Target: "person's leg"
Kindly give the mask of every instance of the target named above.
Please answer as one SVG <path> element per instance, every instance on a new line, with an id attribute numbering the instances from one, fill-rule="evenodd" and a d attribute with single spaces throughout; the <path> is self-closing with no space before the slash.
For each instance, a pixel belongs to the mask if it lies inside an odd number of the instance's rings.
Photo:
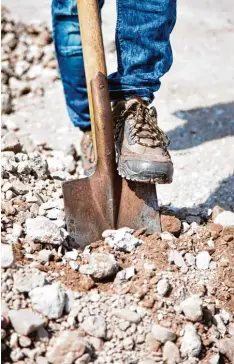
<path id="1" fill-rule="evenodd" d="M 144 0 L 140 1 L 130 0 L 117 0 L 117 13 L 116 42 L 118 61 L 118 71 L 109 76 L 109 82 L 111 97 L 112 101 L 127 99 L 136 96 L 146 99 L 150 102 L 154 99 L 153 93 L 159 89 L 160 85 L 160 79 L 169 69 L 172 63 L 172 52 L 169 38 L 176 20 L 176 0 Z"/>
<path id="2" fill-rule="evenodd" d="M 113 119 L 115 127 L 115 139 L 117 155 L 117 162 L 119 174 L 123 177 L 134 181 L 150 183 L 171 183 L 173 175 L 173 165 L 167 148 L 169 140 L 163 131 L 158 127 L 156 109 L 147 107 L 154 97 L 154 92 L 160 88 L 160 79 L 169 69 L 172 63 L 172 53 L 169 38 L 176 19 L 176 0 L 144 0 L 140 1 L 128 0 L 117 0 L 118 17 L 116 31 L 116 42 L 118 61 L 118 71 L 108 77 L 112 102 L 115 101 L 113 111 Z"/>
<path id="3" fill-rule="evenodd" d="M 58 60 L 60 74 L 64 89 L 64 91 L 67 107 L 70 118 L 74 125 L 79 127 L 83 132 L 91 129 L 85 75 L 81 43 L 80 28 L 79 30 L 77 7 L 76 0 L 52 0 L 52 13 L 53 35 L 57 60 Z M 100 9 L 103 6 L 104 0 L 99 0 Z"/>

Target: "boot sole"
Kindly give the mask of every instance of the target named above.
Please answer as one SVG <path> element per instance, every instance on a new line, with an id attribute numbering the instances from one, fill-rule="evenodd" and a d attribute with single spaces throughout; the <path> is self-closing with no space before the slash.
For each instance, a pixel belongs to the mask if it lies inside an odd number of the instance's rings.
<path id="1" fill-rule="evenodd" d="M 168 184 L 172 183 L 173 178 L 170 178 L 164 174 L 162 174 L 158 173 L 157 175 L 153 177 L 150 175 L 145 174 L 144 172 L 137 174 L 130 170 L 126 165 L 121 163 L 120 159 L 118 162 L 117 160 L 117 169 L 120 176 L 128 180 L 129 180 L 142 183 L 153 184 Z"/>

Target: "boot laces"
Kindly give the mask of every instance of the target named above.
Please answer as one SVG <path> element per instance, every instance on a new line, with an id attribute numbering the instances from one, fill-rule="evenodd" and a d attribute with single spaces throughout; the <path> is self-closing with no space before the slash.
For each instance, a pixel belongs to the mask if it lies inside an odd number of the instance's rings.
<path id="1" fill-rule="evenodd" d="M 129 126 L 129 135 L 132 141 L 143 146 L 150 147 L 161 147 L 166 150 L 170 142 L 169 138 L 159 127 L 157 123 L 157 113 L 155 107 L 148 108 L 147 106 L 136 101 L 128 106 L 127 109 L 123 110 L 119 116 L 115 118 L 115 135 L 117 140 L 123 132 L 124 123 L 128 118 Z"/>

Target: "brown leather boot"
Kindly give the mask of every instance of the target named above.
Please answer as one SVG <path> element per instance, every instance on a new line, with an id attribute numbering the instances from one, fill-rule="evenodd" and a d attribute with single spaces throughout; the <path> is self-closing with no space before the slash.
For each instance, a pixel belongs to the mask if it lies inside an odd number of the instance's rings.
<path id="1" fill-rule="evenodd" d="M 165 133 L 157 126 L 157 113 L 154 107 L 148 108 L 144 101 L 138 98 L 135 98 L 127 101 L 121 101 L 115 104 L 113 108 L 113 118 L 115 129 L 115 137 L 118 171 L 121 176 L 127 179 L 140 182 L 151 183 L 171 183 L 173 174 L 173 166 L 170 155 L 167 149 L 169 143 L 169 139 Z"/>

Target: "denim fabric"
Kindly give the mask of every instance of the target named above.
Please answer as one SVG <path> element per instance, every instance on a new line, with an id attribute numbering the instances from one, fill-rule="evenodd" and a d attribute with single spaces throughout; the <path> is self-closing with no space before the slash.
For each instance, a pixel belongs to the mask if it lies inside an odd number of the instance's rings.
<path id="1" fill-rule="evenodd" d="M 127 99 L 137 95 L 152 103 L 154 96 L 154 92 L 160 88 L 160 79 L 169 69 L 172 63 L 172 52 L 169 38 L 176 20 L 176 0 L 117 0 L 117 11 L 116 44 L 118 63 L 118 71 L 108 76 L 111 99 L 113 101 Z M 76 0 L 52 0 L 52 18 L 54 42 L 69 115 L 74 125 L 79 127 L 84 131 L 90 129 L 89 113 L 81 41 L 77 12 Z M 102 8 L 104 0 L 99 0 L 99 7 Z"/>

